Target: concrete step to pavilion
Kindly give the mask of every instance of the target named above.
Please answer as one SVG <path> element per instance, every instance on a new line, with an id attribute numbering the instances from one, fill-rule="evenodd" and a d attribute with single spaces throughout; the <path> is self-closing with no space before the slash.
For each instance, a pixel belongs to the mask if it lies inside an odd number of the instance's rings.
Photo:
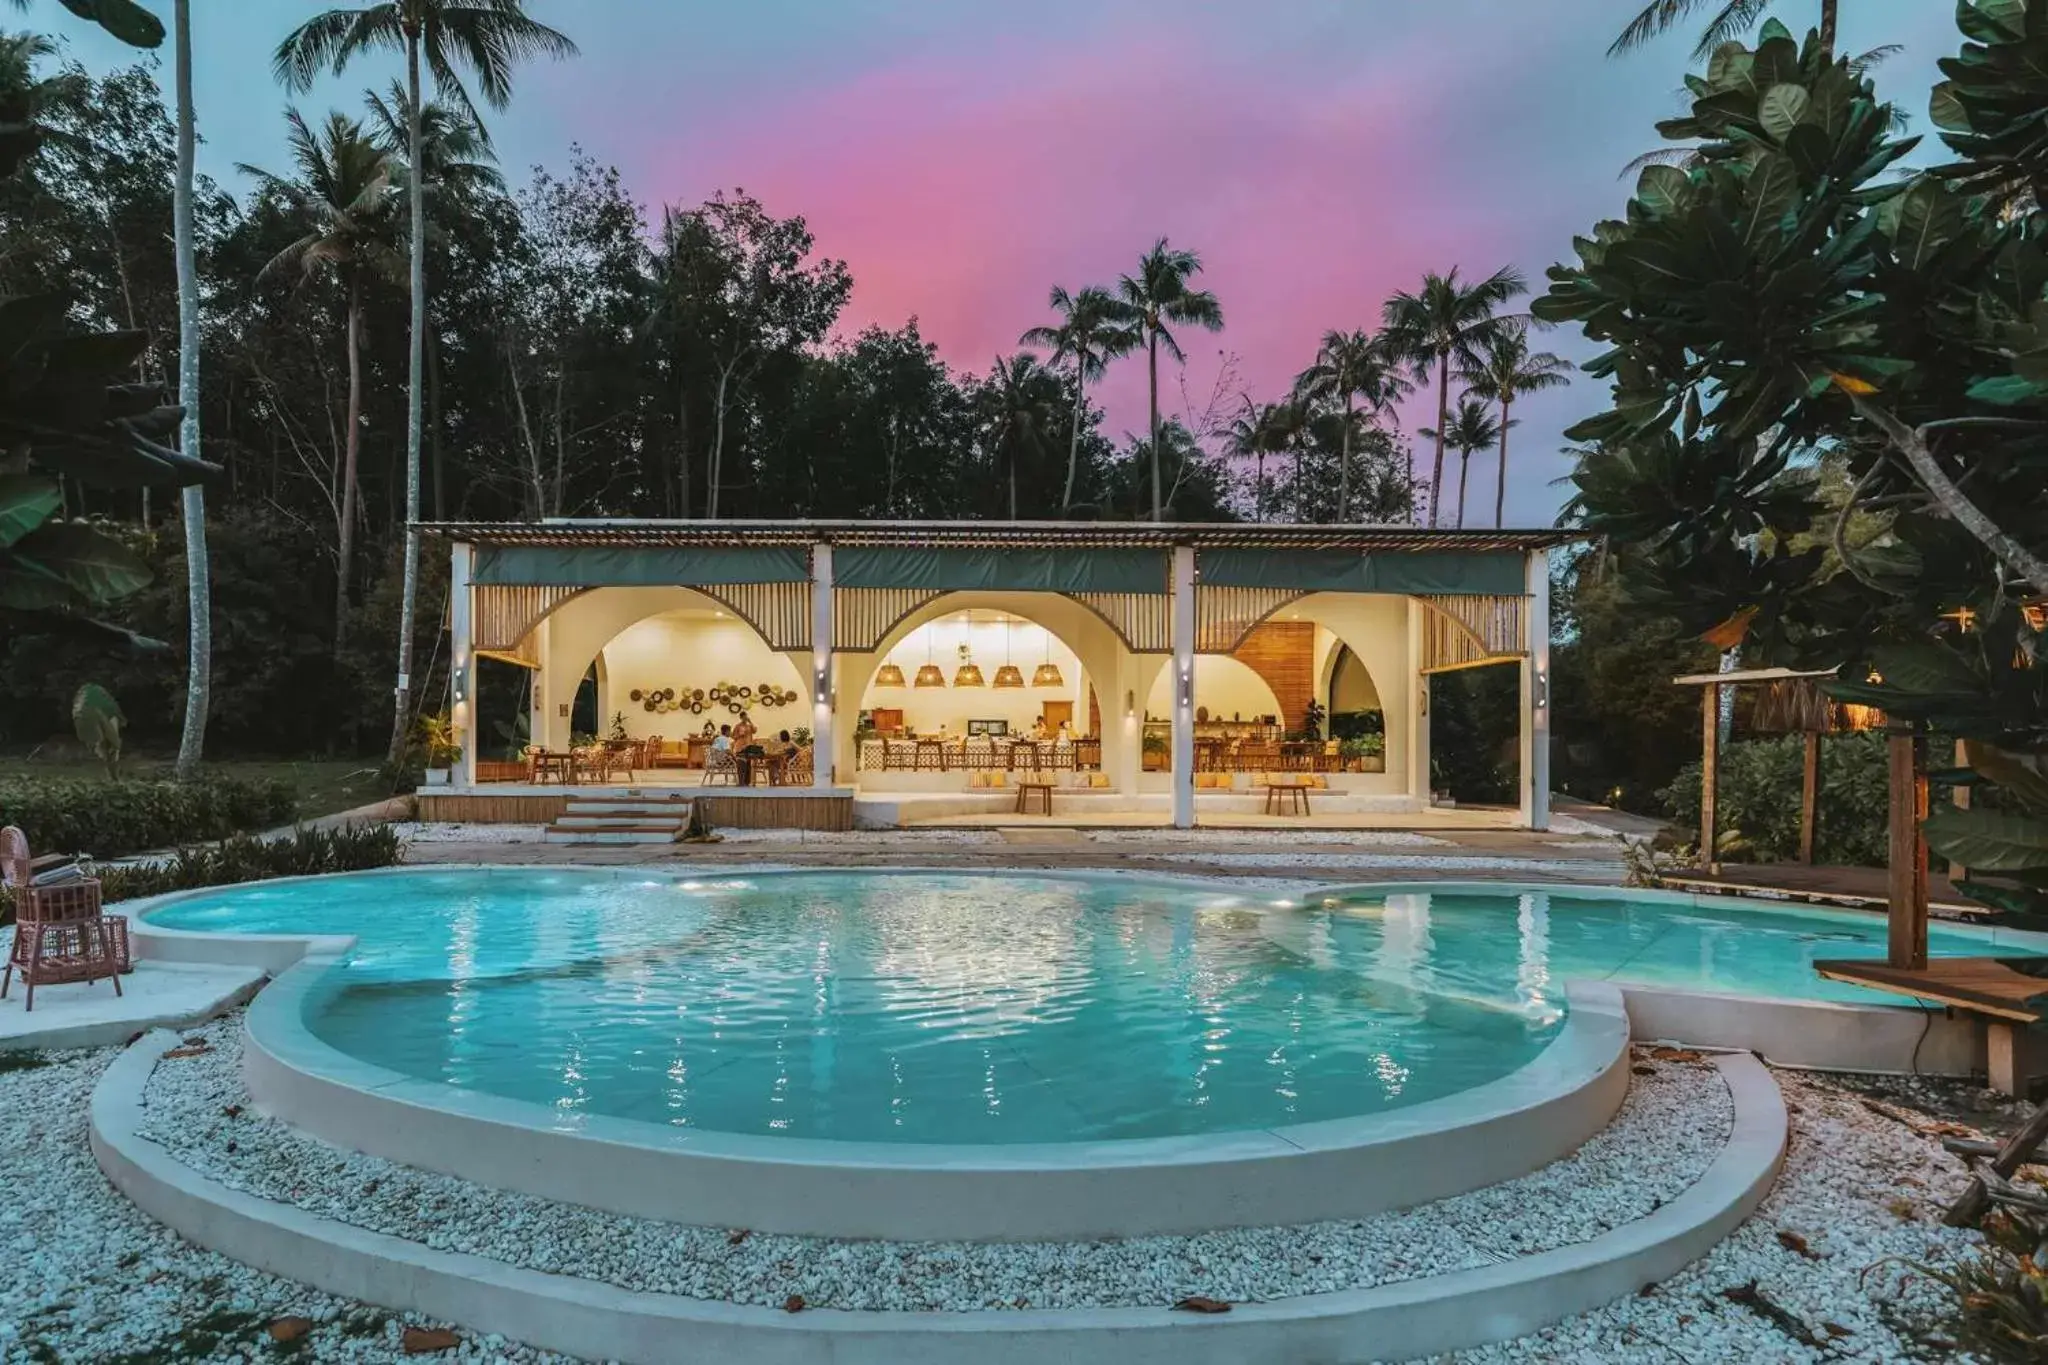
<path id="1" fill-rule="evenodd" d="M 616 800 L 610 799 L 571 799 L 562 815 L 547 827 L 543 836 L 545 842 L 595 844 L 672 843 L 680 840 L 689 823 L 693 804 L 689 799 Z"/>

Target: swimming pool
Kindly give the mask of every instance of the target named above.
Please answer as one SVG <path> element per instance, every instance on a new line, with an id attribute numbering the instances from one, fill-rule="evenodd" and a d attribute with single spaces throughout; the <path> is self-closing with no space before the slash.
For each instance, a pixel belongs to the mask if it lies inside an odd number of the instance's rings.
<path id="1" fill-rule="evenodd" d="M 309 1031 L 340 1052 L 405 1076 L 546 1106 L 561 1115 L 603 1115 L 710 1133 L 906 1144 L 1030 1144 L 1222 1134 L 1386 1113 L 1487 1086 L 1537 1058 L 1566 1020 L 1565 980 L 1592 977 L 1736 993 L 1867 1002 L 1878 997 L 1813 977 L 1813 957 L 1881 954 L 1883 922 L 1850 914 L 1694 906 L 1558 892 L 1352 888 L 1294 901 L 1192 882 L 1112 876 L 819 871 L 694 878 L 633 870 L 416 869 L 222 889 L 163 905 L 149 923 L 176 930 L 356 935 L 356 949 L 308 1009 Z M 1976 940 L 1935 929 L 1934 951 L 1967 952 Z"/>

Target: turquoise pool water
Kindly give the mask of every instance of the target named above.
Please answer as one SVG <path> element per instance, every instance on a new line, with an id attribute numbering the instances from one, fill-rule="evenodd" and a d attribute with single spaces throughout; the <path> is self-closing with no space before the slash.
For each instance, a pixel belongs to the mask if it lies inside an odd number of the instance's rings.
<path id="1" fill-rule="evenodd" d="M 1813 977 L 1811 958 L 1882 953 L 1881 921 L 1815 912 L 1715 911 L 1548 893 L 1341 892 L 1294 903 L 1185 883 L 1110 877 L 825 872 L 696 879 L 633 870 L 426 869 L 227 888 L 160 909 L 151 922 L 191 930 L 357 935 L 359 944 L 307 1024 L 337 1050 L 411 1076 L 575 1111 L 739 1134 L 918 1143 L 1014 1143 L 1157 1137 L 1250 1129 L 1381 1112 L 1479 1086 L 1525 1065 L 1554 1035 L 1564 1017 L 1563 981 L 1582 975 L 1808 998 L 1871 998 Z M 1934 951 L 1968 951 L 1972 940 L 1935 930 Z"/>

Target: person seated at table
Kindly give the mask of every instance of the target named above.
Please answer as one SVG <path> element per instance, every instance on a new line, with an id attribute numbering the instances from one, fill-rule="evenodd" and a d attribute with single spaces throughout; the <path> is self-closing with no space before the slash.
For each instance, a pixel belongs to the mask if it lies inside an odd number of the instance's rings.
<path id="1" fill-rule="evenodd" d="M 711 746 L 716 751 L 728 751 L 734 747 L 732 726 L 728 725 L 720 725 Z"/>
<path id="2" fill-rule="evenodd" d="M 757 730 L 750 718 L 750 714 L 742 711 L 738 722 L 734 725 L 731 731 L 732 742 L 735 746 L 743 749 L 753 743 L 757 734 Z"/>
<path id="3" fill-rule="evenodd" d="M 718 727 L 712 720 L 706 720 L 701 731 L 701 736 L 707 740 L 714 739 L 718 732 Z"/>
<path id="4" fill-rule="evenodd" d="M 777 739 L 777 750 L 786 756 L 795 754 L 798 750 L 790 732 L 786 729 L 779 732 Z"/>
<path id="5" fill-rule="evenodd" d="M 1040 715 L 1033 723 L 1028 738 L 1034 742 L 1044 742 L 1048 737 L 1048 732 L 1044 716 Z"/>

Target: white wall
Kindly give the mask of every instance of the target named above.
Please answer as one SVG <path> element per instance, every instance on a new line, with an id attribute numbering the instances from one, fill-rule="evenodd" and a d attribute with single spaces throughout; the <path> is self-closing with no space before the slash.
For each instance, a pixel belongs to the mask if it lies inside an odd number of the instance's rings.
<path id="1" fill-rule="evenodd" d="M 633 690 L 708 688 L 722 682 L 757 688 L 765 681 L 799 696 L 782 707 L 750 707 L 755 726 L 768 734 L 810 725 L 810 712 L 801 675 L 786 656 L 771 650 L 750 626 L 729 614 L 686 609 L 643 619 L 620 632 L 602 649 L 607 710 L 599 728 L 607 734 L 612 711 L 623 711 L 628 736 L 678 738 L 700 733 L 704 722 L 733 723 L 739 718 L 722 707 L 707 702 L 704 715 L 684 711 L 649 713 L 629 697 Z"/>
<path id="2" fill-rule="evenodd" d="M 1280 716 L 1280 707 L 1273 690 L 1256 671 L 1235 658 L 1224 655 L 1198 654 L 1195 659 L 1195 702 L 1198 712 L 1205 707 L 1210 721 L 1254 721 L 1265 715 Z M 1172 670 L 1164 670 L 1154 682 L 1146 702 L 1147 715 L 1156 720 L 1170 720 L 1172 712 Z"/>
<path id="3" fill-rule="evenodd" d="M 902 668 L 904 687 L 868 687 L 860 707 L 902 709 L 906 726 L 921 734 L 937 733 L 942 726 L 948 734 L 965 734 L 967 720 L 999 719 L 1008 721 L 1013 734 L 1029 730 L 1046 700 L 1073 702 L 1076 734 L 1087 730 L 1087 697 L 1083 667 L 1074 652 L 1039 625 L 1021 620 L 1010 626 L 984 618 L 967 622 L 950 615 L 924 624 L 896 644 L 884 658 Z M 962 662 L 958 648 L 965 643 L 984 678 L 984 687 L 955 688 L 951 682 Z M 1028 685 L 1036 667 L 1048 659 L 1061 669 L 1063 688 L 1035 688 Z M 995 689 L 992 685 L 997 669 L 1007 661 L 1015 663 L 1028 684 L 1024 689 Z M 917 672 L 928 660 L 938 666 L 947 678 L 947 687 L 922 689 L 913 686 Z"/>

